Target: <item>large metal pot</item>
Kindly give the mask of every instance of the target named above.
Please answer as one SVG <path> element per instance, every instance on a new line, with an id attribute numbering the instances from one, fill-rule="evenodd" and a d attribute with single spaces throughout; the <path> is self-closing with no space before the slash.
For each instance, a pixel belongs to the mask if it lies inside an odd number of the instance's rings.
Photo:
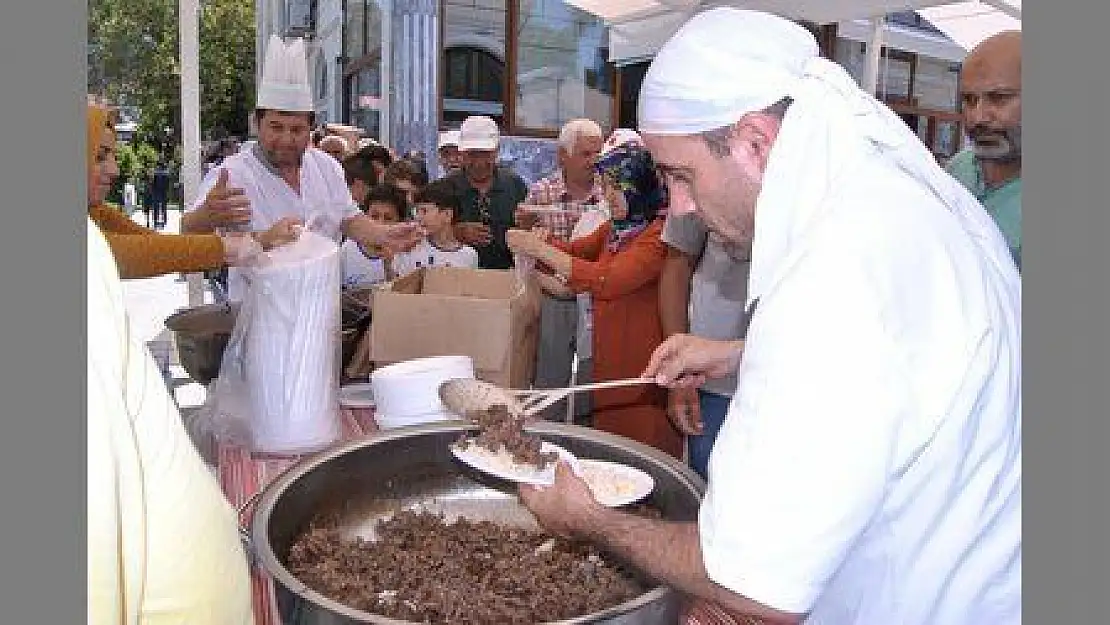
<path id="1" fill-rule="evenodd" d="M 515 486 L 470 469 L 453 458 L 447 447 L 463 433 L 476 430 L 470 423 L 451 421 L 390 430 L 344 444 L 302 460 L 268 485 L 257 499 L 247 532 L 254 560 L 274 579 L 276 597 L 284 623 L 295 625 L 397 624 L 402 622 L 363 612 L 338 603 L 307 587 L 283 566 L 290 545 L 317 512 L 341 509 L 342 526 L 349 535 L 371 539 L 374 522 L 399 510 L 416 507 L 455 516 L 489 520 L 512 526 L 536 527 L 535 519 L 517 499 Z M 701 479 L 681 463 L 663 453 L 630 440 L 577 426 L 544 422 L 530 426 L 529 430 L 581 457 L 607 459 L 640 468 L 653 476 L 657 488 L 646 502 L 660 510 L 666 520 L 694 521 L 705 486 Z M 674 624 L 682 607 L 679 593 L 660 585 L 636 598 L 598 613 L 584 615 L 564 623 L 649 624 Z"/>

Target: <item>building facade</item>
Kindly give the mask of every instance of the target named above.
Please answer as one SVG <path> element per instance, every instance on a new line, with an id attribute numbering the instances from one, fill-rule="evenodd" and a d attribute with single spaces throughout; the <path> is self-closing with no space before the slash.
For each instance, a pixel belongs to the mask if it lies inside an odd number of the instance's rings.
<path id="1" fill-rule="evenodd" d="M 565 120 L 589 116 L 604 128 L 635 127 L 636 99 L 649 58 L 617 66 L 609 62 L 609 33 L 601 19 L 558 0 L 257 0 L 260 42 L 272 32 L 307 38 L 319 121 L 351 124 L 402 152 L 417 149 L 433 155 L 439 129 L 456 128 L 467 115 L 486 114 L 498 121 L 504 137 L 501 158 L 531 182 L 554 168 L 554 139 Z M 887 15 L 886 42 L 880 67 L 878 95 L 902 116 L 939 158 L 958 151 L 964 138 L 956 108 L 956 82 L 963 51 L 912 11 Z M 868 31 L 865 21 L 815 27 L 825 55 L 843 65 L 858 80 L 862 79 Z M 432 157 L 428 163 L 434 172 L 439 168 Z"/>

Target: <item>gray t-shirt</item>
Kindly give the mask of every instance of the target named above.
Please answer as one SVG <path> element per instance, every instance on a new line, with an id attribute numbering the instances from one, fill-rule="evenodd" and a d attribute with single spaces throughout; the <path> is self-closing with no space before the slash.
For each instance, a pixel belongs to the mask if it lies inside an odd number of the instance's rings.
<path id="1" fill-rule="evenodd" d="M 668 215 L 663 229 L 662 240 L 679 251 L 699 259 L 691 283 L 689 317 L 691 334 L 716 340 L 733 340 L 741 337 L 751 257 L 736 259 L 726 251 L 726 246 L 704 226 L 703 222 L 694 214 Z M 701 389 L 718 395 L 732 396 L 736 387 L 736 375 L 707 381 Z"/>

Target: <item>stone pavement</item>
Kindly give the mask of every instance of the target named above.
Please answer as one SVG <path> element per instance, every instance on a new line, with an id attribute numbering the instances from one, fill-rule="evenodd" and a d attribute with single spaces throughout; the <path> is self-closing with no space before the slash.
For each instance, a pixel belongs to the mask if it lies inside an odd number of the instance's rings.
<path id="1" fill-rule="evenodd" d="M 164 325 L 165 318 L 188 306 L 187 283 L 179 273 L 159 277 L 123 281 L 125 304 L 133 330 L 149 347 L 167 377 L 167 383 L 179 405 L 185 410 L 204 404 L 205 390 L 203 386 L 192 381 L 178 363 L 172 334 Z M 171 209 L 168 213 L 168 224 L 162 231 L 166 233 L 175 233 L 179 231 L 180 211 Z M 142 212 L 136 212 L 132 218 L 139 224 L 146 225 Z M 213 301 L 212 294 L 206 290 L 205 302 Z"/>

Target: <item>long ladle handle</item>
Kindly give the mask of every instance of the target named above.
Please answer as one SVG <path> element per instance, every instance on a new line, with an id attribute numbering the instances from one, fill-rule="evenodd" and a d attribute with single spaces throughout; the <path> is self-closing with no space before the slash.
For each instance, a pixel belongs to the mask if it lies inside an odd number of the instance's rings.
<path id="1" fill-rule="evenodd" d="M 524 417 L 532 416 L 574 393 L 583 391 L 644 384 L 655 384 L 655 379 L 638 377 L 625 379 L 599 382 L 539 392 L 531 391 L 534 395 L 547 396 L 544 400 L 527 406 L 524 412 Z"/>
<path id="2" fill-rule="evenodd" d="M 637 377 L 617 380 L 604 381 L 580 385 L 564 388 L 567 394 L 591 390 L 595 390 L 607 388 L 649 384 L 655 384 L 656 382 L 654 378 Z"/>

